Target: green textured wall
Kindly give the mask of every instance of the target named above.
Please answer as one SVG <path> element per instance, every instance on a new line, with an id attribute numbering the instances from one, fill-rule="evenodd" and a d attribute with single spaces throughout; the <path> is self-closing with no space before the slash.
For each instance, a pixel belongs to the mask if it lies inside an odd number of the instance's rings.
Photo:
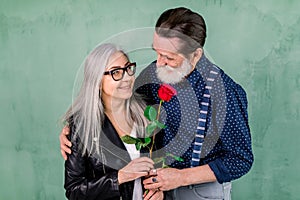
<path id="1" fill-rule="evenodd" d="M 299 199 L 298 191 L 300 182 L 299 136 L 300 122 L 300 108 L 299 104 L 300 94 L 300 0 L 254 0 L 250 1 L 234 0 L 147 1 L 143 0 L 130 1 L 62 0 L 0 0 L 0 122 L 1 128 L 0 151 L 0 200 L 15 199 L 64 199 L 63 180 L 63 160 L 60 155 L 58 136 L 61 128 L 58 124 L 58 120 L 70 104 L 76 73 L 87 53 L 99 43 L 118 33 L 136 28 L 153 26 L 160 13 L 167 8 L 184 5 L 203 14 L 208 26 L 208 39 L 206 45 L 206 50 L 217 64 L 246 89 L 248 95 L 250 124 L 252 133 L 255 162 L 251 172 L 233 183 L 233 200 L 247 199 L 285 199 Z M 142 62 L 147 63 L 154 59 L 154 53 L 141 53 L 136 56 Z"/>

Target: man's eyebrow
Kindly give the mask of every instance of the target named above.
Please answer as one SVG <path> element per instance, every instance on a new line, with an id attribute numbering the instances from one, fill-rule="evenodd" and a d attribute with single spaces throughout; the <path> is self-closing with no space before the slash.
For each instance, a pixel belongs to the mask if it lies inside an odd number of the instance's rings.
<path id="1" fill-rule="evenodd" d="M 152 50 L 156 51 L 156 50 L 153 45 L 153 43 L 151 46 Z"/>
<path id="2" fill-rule="evenodd" d="M 176 60 L 174 58 L 164 54 L 159 53 L 161 55 L 165 57 L 170 60 Z M 157 51 L 154 47 L 152 42 L 151 48 L 152 46 L 152 50 L 156 51 L 158 53 Z"/>
<path id="3" fill-rule="evenodd" d="M 154 48 L 153 43 L 151 46 L 153 51 L 156 51 L 158 54 L 157 49 Z M 166 56 L 165 54 L 164 56 Z"/>
<path id="4" fill-rule="evenodd" d="M 152 50 L 156 51 L 159 50 L 163 50 L 165 49 L 154 48 L 153 44 L 151 45 L 152 49 Z"/>

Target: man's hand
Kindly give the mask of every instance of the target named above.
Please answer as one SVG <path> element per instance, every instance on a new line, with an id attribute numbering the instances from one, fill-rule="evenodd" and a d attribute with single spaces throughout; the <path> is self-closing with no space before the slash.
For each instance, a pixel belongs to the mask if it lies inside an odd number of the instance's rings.
<path id="1" fill-rule="evenodd" d="M 165 191 L 177 188 L 181 186 L 181 174 L 179 169 L 171 168 L 160 168 L 162 169 L 157 169 L 157 174 L 156 176 L 152 176 L 144 180 L 143 182 L 145 189 L 148 189 L 153 190 L 158 189 L 164 191 Z"/>
<path id="2" fill-rule="evenodd" d="M 146 193 L 143 195 L 143 199 L 146 200 L 163 200 L 164 196 L 163 191 L 161 191 L 157 189 L 158 190 L 150 190 Z"/>
<path id="3" fill-rule="evenodd" d="M 195 184 L 199 184 L 209 182 L 213 182 L 217 181 L 216 177 L 208 164 L 206 164 L 201 166 L 190 168 L 181 169 L 171 168 L 164 168 L 155 170 L 151 170 L 149 174 L 150 177 L 144 180 L 143 182 L 145 189 L 159 189 L 165 191 L 177 188 L 182 186 L 186 186 Z"/>
<path id="4" fill-rule="evenodd" d="M 68 126 L 65 126 L 62 130 L 59 137 L 60 142 L 61 154 L 65 161 L 66 159 L 67 161 L 67 153 L 70 154 L 71 154 L 71 149 L 70 149 L 72 145 L 72 143 L 68 140 L 67 135 L 69 135 L 69 131 L 70 131 Z"/>

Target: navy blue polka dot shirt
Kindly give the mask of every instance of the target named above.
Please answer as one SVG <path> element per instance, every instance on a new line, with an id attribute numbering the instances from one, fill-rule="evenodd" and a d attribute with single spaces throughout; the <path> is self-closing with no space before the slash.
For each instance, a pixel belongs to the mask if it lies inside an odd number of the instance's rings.
<path id="1" fill-rule="evenodd" d="M 182 82 L 172 85 L 177 91 L 177 95 L 172 98 L 169 102 L 164 102 L 160 120 L 167 126 L 156 135 L 156 155 L 170 153 L 176 156 L 180 156 L 184 161 L 177 161 L 169 156 L 166 163 L 170 166 L 180 169 L 191 167 L 191 163 L 195 140 L 195 136 L 199 122 L 199 116 L 205 88 L 207 82 L 210 78 L 209 74 L 212 69 L 218 69 L 218 75 L 214 80 L 210 91 L 211 97 L 208 104 L 207 121 L 205 128 L 205 134 L 204 141 L 201 152 L 200 165 L 208 164 L 214 173 L 219 183 L 228 182 L 244 175 L 249 171 L 253 163 L 253 157 L 250 132 L 248 122 L 246 93 L 241 86 L 236 83 L 218 67 L 213 64 L 203 55 L 197 64 L 195 69 Z M 156 63 L 154 62 L 143 70 L 136 80 L 135 86 L 137 93 L 142 94 L 148 104 L 154 105 L 159 103 L 157 92 L 161 82 L 156 75 Z"/>

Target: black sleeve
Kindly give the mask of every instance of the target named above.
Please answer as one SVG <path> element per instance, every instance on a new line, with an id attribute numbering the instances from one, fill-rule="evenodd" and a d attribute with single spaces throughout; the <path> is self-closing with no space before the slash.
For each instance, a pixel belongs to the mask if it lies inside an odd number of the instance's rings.
<path id="1" fill-rule="evenodd" d="M 79 146 L 79 141 L 78 139 L 74 141 L 76 142 L 72 142 L 72 149 L 71 147 L 72 153 L 68 157 L 68 158 L 65 162 L 65 182 L 64 187 L 66 191 L 66 197 L 73 200 L 78 199 L 82 200 L 103 199 L 107 199 L 120 196 L 119 188 L 118 183 L 118 174 L 117 170 L 107 173 L 100 177 L 93 176 L 87 175 L 91 173 L 91 172 L 87 170 L 94 170 L 92 169 L 88 169 L 89 164 L 90 166 L 89 160 L 87 156 L 82 156 Z"/>

